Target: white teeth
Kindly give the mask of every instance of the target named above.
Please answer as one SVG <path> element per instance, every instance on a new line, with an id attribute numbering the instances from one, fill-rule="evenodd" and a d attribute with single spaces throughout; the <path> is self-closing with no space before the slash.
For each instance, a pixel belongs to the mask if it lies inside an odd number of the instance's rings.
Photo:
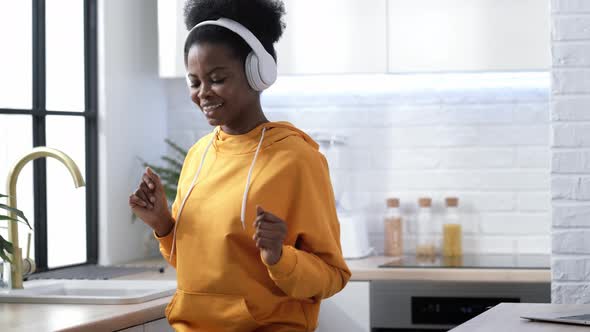
<path id="1" fill-rule="evenodd" d="M 220 102 L 220 104 L 204 106 L 203 109 L 205 111 L 210 111 L 219 107 L 223 105 Z"/>

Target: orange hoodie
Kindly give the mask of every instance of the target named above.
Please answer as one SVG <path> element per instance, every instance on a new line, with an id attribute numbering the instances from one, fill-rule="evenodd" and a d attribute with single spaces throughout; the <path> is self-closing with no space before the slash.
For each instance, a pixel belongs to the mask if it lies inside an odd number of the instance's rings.
<path id="1" fill-rule="evenodd" d="M 199 140 L 188 152 L 180 175 L 177 196 L 172 208 L 175 224 L 174 231 L 163 237 L 157 237 L 160 242 L 160 250 L 165 259 L 177 269 L 178 289 L 166 309 L 166 315 L 172 327 L 179 331 L 313 331 L 317 326 L 320 301 L 337 293 L 345 286 L 351 274 L 341 254 L 339 226 L 326 159 L 318 150 L 318 144 L 303 132 L 286 122 L 263 124 L 243 135 L 230 135 L 217 128 L 210 134 Z M 281 259 L 270 267 L 263 262 L 253 239 L 257 204 L 286 222 L 288 229 Z"/>

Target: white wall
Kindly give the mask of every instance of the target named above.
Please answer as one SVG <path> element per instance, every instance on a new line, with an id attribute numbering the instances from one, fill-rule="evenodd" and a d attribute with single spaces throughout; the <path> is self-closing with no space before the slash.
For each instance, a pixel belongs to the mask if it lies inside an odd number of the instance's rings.
<path id="1" fill-rule="evenodd" d="M 141 163 L 137 161 L 136 156 L 151 161 L 156 161 L 165 149 L 163 141 L 166 131 L 165 95 L 162 81 L 158 78 L 157 23 L 156 0 L 100 0 L 98 2 L 99 98 L 99 264 L 114 264 L 140 258 L 145 256 L 144 237 L 149 236 L 147 227 L 139 220 L 131 224 L 131 212 L 127 204 L 129 194 L 134 191 L 139 183 L 142 172 Z"/>
<path id="2" fill-rule="evenodd" d="M 551 181 L 553 216 L 552 239 L 552 303 L 590 303 L 590 129 L 590 33 L 588 29 L 590 25 L 590 2 L 585 0 L 552 0 L 552 50 L 553 56 L 551 110 L 552 143 L 551 141 L 552 169 Z"/>
<path id="3" fill-rule="evenodd" d="M 337 76 L 335 80 L 316 76 L 312 78 L 280 77 L 278 83 L 263 95 L 263 106 L 270 120 L 286 120 L 307 131 L 321 131 L 349 136 L 348 145 L 339 158 L 331 160 L 333 180 L 339 181 L 346 190 L 344 202 L 366 217 L 371 243 L 378 251 L 382 251 L 383 228 L 382 214 L 387 196 L 400 196 L 408 222 L 412 224 L 417 196 L 433 195 L 435 212 L 440 216 L 445 195 L 450 194 L 459 196 L 468 227 L 465 242 L 466 252 L 499 253 L 550 253 L 549 114 L 549 75 L 545 73 L 507 74 L 364 76 Z M 195 106 L 191 104 L 184 80 L 166 80 L 168 100 L 168 136 L 186 147 L 211 129 Z M 406 242 L 409 250 L 413 250 L 411 234 Z"/>

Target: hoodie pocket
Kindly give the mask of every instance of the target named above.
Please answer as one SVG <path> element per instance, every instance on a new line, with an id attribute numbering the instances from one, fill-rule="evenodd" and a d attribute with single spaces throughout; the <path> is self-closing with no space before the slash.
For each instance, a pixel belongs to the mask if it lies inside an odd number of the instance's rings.
<path id="1" fill-rule="evenodd" d="M 260 326 L 250 313 L 243 297 L 232 295 L 206 293 L 186 292 L 178 289 L 172 300 L 166 309 L 166 315 L 172 327 L 176 330 L 181 331 L 185 330 L 212 331 L 251 331 Z"/>

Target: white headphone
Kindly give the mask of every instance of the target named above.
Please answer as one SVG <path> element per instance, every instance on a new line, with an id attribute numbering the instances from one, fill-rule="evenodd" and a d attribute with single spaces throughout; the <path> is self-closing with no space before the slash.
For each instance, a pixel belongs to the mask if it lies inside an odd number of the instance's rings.
<path id="1" fill-rule="evenodd" d="M 250 46 L 252 50 L 248 55 L 245 62 L 245 73 L 249 84 L 255 91 L 261 91 L 271 86 L 276 81 L 277 75 L 277 67 L 274 59 L 265 49 L 259 40 L 255 37 L 253 33 L 241 24 L 233 20 L 223 17 L 216 20 L 212 20 L 204 21 L 194 26 L 189 32 L 185 41 L 185 51 L 187 48 L 187 43 L 191 34 L 199 27 L 206 25 L 215 25 L 227 28 L 237 34 Z M 190 81 L 187 75 L 187 82 L 190 86 Z"/>

